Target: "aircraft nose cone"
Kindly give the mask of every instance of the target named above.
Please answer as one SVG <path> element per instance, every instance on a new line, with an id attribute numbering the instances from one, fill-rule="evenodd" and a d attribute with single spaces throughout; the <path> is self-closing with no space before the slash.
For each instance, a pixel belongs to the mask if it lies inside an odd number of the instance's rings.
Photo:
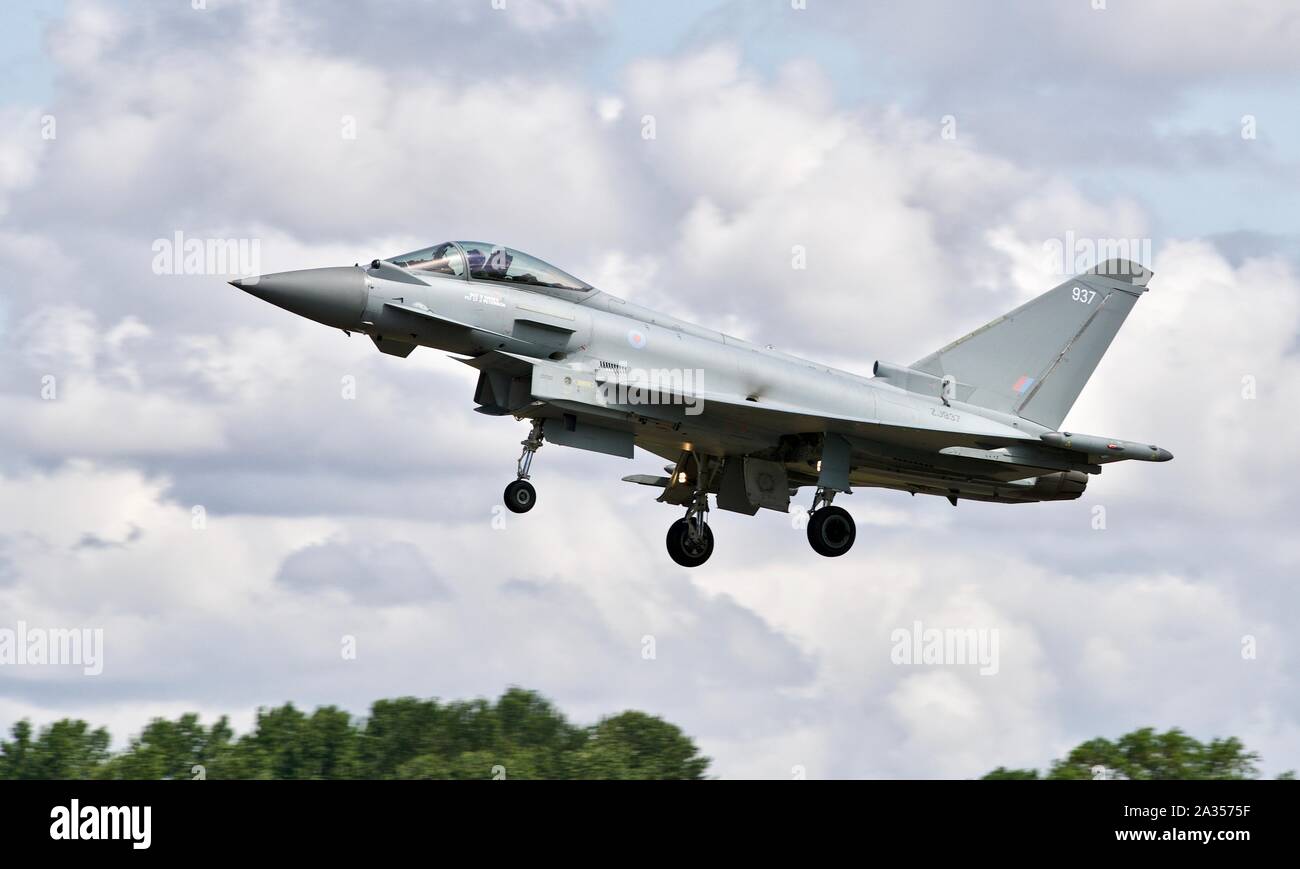
<path id="1" fill-rule="evenodd" d="M 364 309 L 368 292 L 364 272 L 356 267 L 331 267 L 284 272 L 234 280 L 230 284 L 254 296 L 291 312 L 329 326 L 350 329 L 356 327 Z"/>

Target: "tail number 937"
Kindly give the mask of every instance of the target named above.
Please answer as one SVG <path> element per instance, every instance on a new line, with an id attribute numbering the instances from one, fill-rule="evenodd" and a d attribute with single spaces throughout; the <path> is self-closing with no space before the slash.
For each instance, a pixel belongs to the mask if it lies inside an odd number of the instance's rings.
<path id="1" fill-rule="evenodd" d="M 1071 296 L 1074 301 L 1086 304 L 1091 304 L 1096 295 L 1096 291 L 1090 290 L 1086 288 L 1078 286 L 1074 286 L 1071 292 Z"/>

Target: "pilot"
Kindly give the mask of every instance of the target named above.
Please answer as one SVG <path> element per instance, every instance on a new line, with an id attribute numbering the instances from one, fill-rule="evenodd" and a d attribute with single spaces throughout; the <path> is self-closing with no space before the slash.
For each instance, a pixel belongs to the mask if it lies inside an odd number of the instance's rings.
<path id="1" fill-rule="evenodd" d="M 513 258 L 504 247 L 495 247 L 486 255 L 477 248 L 466 249 L 466 255 L 471 276 L 492 280 L 501 280 L 505 278 Z"/>
<path id="2" fill-rule="evenodd" d="M 466 248 L 465 253 L 469 270 L 472 275 L 478 275 L 484 271 L 484 265 L 487 259 L 481 250 L 474 248 Z"/>
<path id="3" fill-rule="evenodd" d="M 500 247 L 493 250 L 485 263 L 484 270 L 489 276 L 502 278 L 506 276 L 513 258 L 504 247 Z"/>

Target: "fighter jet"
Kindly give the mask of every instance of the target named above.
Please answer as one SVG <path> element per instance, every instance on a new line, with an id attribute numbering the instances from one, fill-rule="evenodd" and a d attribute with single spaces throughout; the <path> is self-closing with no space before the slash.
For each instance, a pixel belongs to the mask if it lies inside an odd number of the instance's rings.
<path id="1" fill-rule="evenodd" d="M 662 474 L 633 474 L 622 479 L 659 490 L 657 500 L 685 512 L 669 528 L 665 541 L 671 559 L 688 568 L 706 563 L 715 546 L 708 520 L 711 495 L 718 509 L 753 515 L 760 509 L 788 512 L 800 488 L 813 490 L 806 529 L 810 546 L 822 556 L 841 557 L 855 544 L 853 516 L 833 501 L 858 485 L 961 500 L 1019 504 L 1077 499 L 1104 464 L 1125 460 L 1167 462 L 1173 455 L 1156 445 L 1059 430 L 1061 423 L 1153 275 L 1145 266 L 1111 259 L 908 365 L 876 360 L 871 378 L 843 371 L 679 320 L 606 293 L 537 258 L 498 244 L 458 240 L 352 267 L 315 268 L 234 280 L 232 285 L 283 309 L 347 333 L 362 332 L 385 354 L 405 358 L 418 347 L 435 348 L 479 372 L 473 400 L 478 413 L 531 422 L 504 505 L 515 513 L 527 513 L 538 501 L 531 481 L 534 455 L 544 442 L 631 459 L 636 446 L 669 462 Z"/>

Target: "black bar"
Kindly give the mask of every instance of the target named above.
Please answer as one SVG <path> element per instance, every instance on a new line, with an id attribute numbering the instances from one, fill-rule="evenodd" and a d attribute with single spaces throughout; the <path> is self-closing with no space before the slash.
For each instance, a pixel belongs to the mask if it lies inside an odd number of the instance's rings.
<path id="1" fill-rule="evenodd" d="M 988 848 L 1044 845 L 1184 854 L 1198 848 L 1202 854 L 1230 858 L 1246 847 L 1286 847 L 1300 790 L 1282 782 L 714 782 L 695 784 L 600 783 L 394 782 L 362 781 L 306 782 L 189 781 L 181 782 L 0 782 L 5 842 L 59 851 L 220 855 L 336 853 L 338 848 L 462 843 L 489 849 L 516 841 L 603 839 L 617 830 L 619 841 L 607 842 L 607 857 L 640 854 L 644 848 L 683 846 L 693 837 L 739 844 L 822 847 L 828 840 L 850 838 L 860 848 L 924 842 L 927 858 L 937 852 L 988 854 Z M 90 806 L 97 822 L 106 818 L 100 807 L 137 807 L 141 826 L 148 806 L 149 848 L 134 849 L 129 829 L 118 840 L 52 839 L 62 809 L 70 815 L 74 799 L 83 823 Z"/>

